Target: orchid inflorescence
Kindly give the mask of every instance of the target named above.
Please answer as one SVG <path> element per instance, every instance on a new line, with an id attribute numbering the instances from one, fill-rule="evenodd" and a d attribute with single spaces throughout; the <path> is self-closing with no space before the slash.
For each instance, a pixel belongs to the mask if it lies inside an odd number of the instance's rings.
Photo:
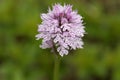
<path id="1" fill-rule="evenodd" d="M 61 4 L 56 4 L 54 5 L 52 11 L 49 7 L 48 13 L 45 13 L 41 14 L 42 23 L 39 25 L 38 26 L 38 30 L 39 34 L 36 35 L 37 39 L 37 40 L 42 39 L 42 44 L 39 46 L 44 49 L 48 48 L 52 48 L 53 50 L 53 47 L 56 47 L 56 50 L 61 56 L 66 55 L 69 53 L 69 50 L 74 50 L 78 48 L 82 48 L 83 43 L 82 38 L 83 37 L 85 33 L 82 17 L 83 16 L 79 15 L 77 11 L 73 11 L 72 9 L 72 5 L 66 5 L 62 6 Z"/>

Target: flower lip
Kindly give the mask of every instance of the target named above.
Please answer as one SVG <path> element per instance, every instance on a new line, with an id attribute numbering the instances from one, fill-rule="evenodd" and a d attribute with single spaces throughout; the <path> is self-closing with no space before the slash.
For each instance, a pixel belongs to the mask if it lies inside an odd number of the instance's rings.
<path id="1" fill-rule="evenodd" d="M 62 24 L 67 23 L 71 23 L 70 20 L 71 17 L 66 15 L 65 13 L 60 13 L 59 16 L 55 16 L 54 14 L 54 19 L 57 20 L 58 20 L 59 24 L 59 26 L 62 26 Z"/>

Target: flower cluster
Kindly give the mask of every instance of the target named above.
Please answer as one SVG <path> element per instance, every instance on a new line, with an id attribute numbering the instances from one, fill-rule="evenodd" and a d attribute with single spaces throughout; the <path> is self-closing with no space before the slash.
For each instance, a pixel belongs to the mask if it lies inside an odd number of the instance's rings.
<path id="1" fill-rule="evenodd" d="M 57 50 L 61 56 L 66 55 L 68 54 L 69 50 L 73 49 L 75 50 L 77 48 L 82 48 L 83 43 L 82 38 L 83 37 L 85 32 L 83 24 L 82 25 L 83 19 L 82 21 L 82 16 L 80 16 L 77 12 L 72 10 L 72 6 L 70 5 L 65 5 L 63 6 L 59 4 L 55 4 L 53 7 L 53 9 L 52 11 L 49 7 L 48 13 L 45 13 L 41 14 L 42 23 L 39 25 L 38 26 L 38 30 L 39 34 L 36 35 L 37 39 L 37 40 L 42 39 L 43 39 L 42 41 L 42 45 L 39 46 L 44 49 L 47 48 L 53 48 L 55 46 Z"/>

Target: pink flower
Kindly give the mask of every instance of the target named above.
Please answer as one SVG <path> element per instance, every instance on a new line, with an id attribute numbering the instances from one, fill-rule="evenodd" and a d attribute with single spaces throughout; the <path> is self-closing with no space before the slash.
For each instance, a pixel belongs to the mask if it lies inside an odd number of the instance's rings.
<path id="1" fill-rule="evenodd" d="M 85 32 L 83 24 L 82 16 L 80 16 L 77 12 L 72 10 L 72 6 L 70 5 L 65 5 L 63 6 L 59 4 L 56 4 L 53 6 L 53 10 L 50 9 L 49 8 L 48 13 L 44 14 L 46 13 L 41 14 L 42 23 L 38 26 L 38 30 L 39 34 L 37 36 L 36 34 L 37 40 L 42 39 L 43 39 L 42 41 L 42 45 L 39 46 L 44 49 L 47 48 L 53 48 L 54 45 L 61 56 L 66 55 L 69 53 L 69 50 L 74 49 L 74 50 L 78 48 L 82 48 L 83 43 L 82 38 L 83 37 Z"/>

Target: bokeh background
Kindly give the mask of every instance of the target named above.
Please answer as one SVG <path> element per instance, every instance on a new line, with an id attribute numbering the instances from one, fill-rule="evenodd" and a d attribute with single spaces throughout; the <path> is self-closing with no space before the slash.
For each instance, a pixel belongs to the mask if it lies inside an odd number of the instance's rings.
<path id="1" fill-rule="evenodd" d="M 35 36 L 37 33 L 37 25 L 41 23 L 40 14 L 42 13 L 46 13 L 48 8 L 49 7 L 50 7 L 55 3 L 68 4 L 72 4 L 74 10 L 78 10 L 79 14 L 83 15 L 84 24 L 86 27 L 85 29 L 87 33 L 83 39 L 84 41 L 84 49 L 79 49 L 75 51 L 72 51 L 69 55 L 65 56 L 61 59 L 59 75 L 60 80 L 120 80 L 120 0 L 0 0 L 0 80 L 52 80 L 54 64 L 53 54 L 51 52 L 50 54 L 50 49 L 46 49 L 44 50 L 39 48 L 39 45 L 41 41 L 37 41 L 35 40 Z"/>

